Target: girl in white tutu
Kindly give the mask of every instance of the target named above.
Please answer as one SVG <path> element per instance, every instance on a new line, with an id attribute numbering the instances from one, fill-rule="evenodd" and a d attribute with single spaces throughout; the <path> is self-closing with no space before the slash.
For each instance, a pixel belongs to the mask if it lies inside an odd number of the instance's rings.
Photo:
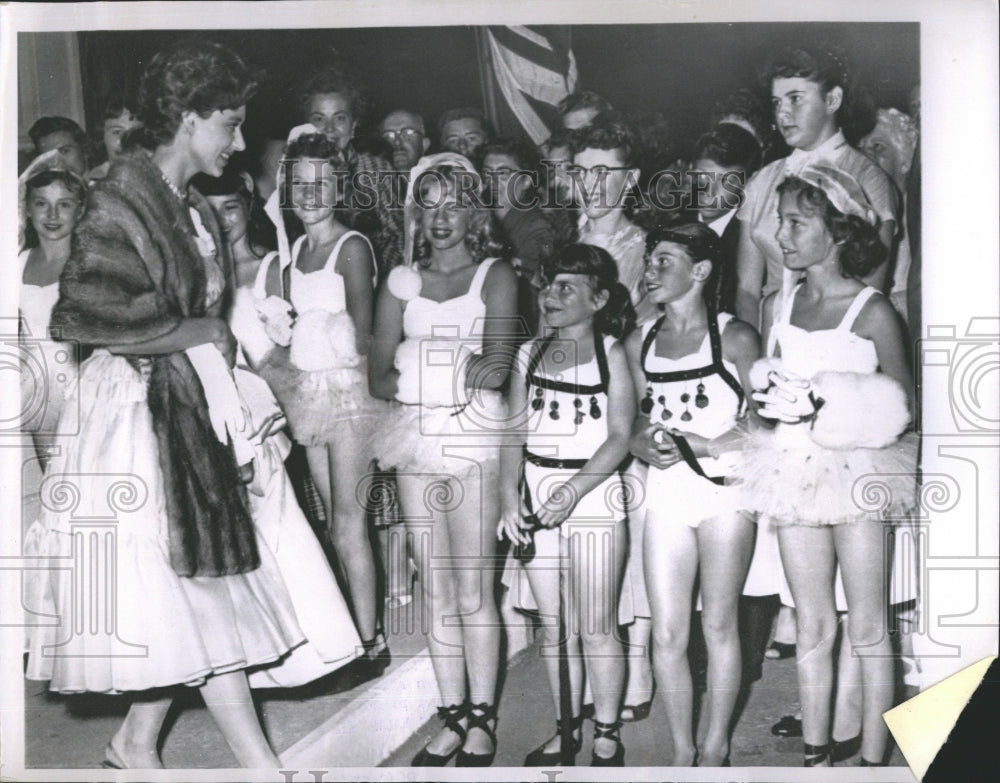
<path id="1" fill-rule="evenodd" d="M 641 408 L 632 439 L 632 453 L 650 466 L 646 483 L 646 520 L 643 551 L 646 585 L 652 611 L 653 657 L 657 679 L 663 689 L 676 766 L 728 766 L 730 723 L 741 680 L 741 654 L 737 620 L 738 605 L 753 550 L 755 533 L 753 518 L 741 512 L 737 488 L 725 484 L 737 468 L 747 412 L 750 367 L 760 355 L 760 338 L 752 327 L 725 313 L 719 315 L 706 299 L 714 296 L 721 263 L 721 249 L 716 234 L 702 222 L 652 229 L 646 239 L 646 291 L 663 315 L 632 333 L 625 344 Z M 700 585 L 703 627 L 708 656 L 706 730 L 697 749 L 693 732 L 693 688 L 688 656 L 688 638 L 696 579 Z"/>
<path id="2" fill-rule="evenodd" d="M 910 423 L 911 378 L 902 323 L 886 297 L 859 281 L 885 258 L 875 215 L 856 179 L 827 163 L 812 163 L 778 185 L 780 226 L 776 235 L 787 268 L 803 278 L 776 306 L 774 295 L 765 300 L 763 318 L 768 357 L 755 364 L 751 376 L 762 416 L 778 421 L 774 430 L 756 435 L 743 462 L 744 503 L 778 529 L 782 560 L 797 611 L 797 656 L 806 767 L 830 764 L 830 722 L 836 618 L 833 575 L 839 563 L 847 599 L 849 644 L 861 659 L 863 688 L 862 765 L 883 765 L 888 736 L 881 714 L 892 705 L 893 681 L 890 641 L 887 632 L 887 575 L 891 552 L 887 551 L 884 519 L 904 515 L 915 503 L 915 449 L 911 439 L 899 439 Z"/>
<path id="3" fill-rule="evenodd" d="M 543 621 L 543 653 L 557 711 L 559 731 L 525 758 L 526 766 L 555 765 L 580 751 L 584 666 L 593 691 L 595 729 L 592 766 L 623 766 L 625 751 L 619 735 L 619 714 L 625 683 L 625 652 L 617 631 L 618 598 L 628 545 L 625 507 L 627 493 L 620 467 L 626 457 L 635 404 L 625 353 L 617 339 L 633 327 L 636 316 L 611 254 L 594 245 L 572 244 L 542 263 L 540 303 L 546 336 L 523 345 L 511 386 L 512 436 L 502 455 L 502 531 L 519 547 L 532 546 L 533 554 L 520 556 Z M 564 644 L 570 696 L 560 698 L 560 645 Z M 566 703 L 573 709 L 571 716 L 560 713 Z M 572 735 L 572 748 L 562 747 Z"/>
<path id="4" fill-rule="evenodd" d="M 446 725 L 413 760 L 415 766 L 443 766 L 457 753 L 456 766 L 489 766 L 495 754 L 495 701 L 500 649 L 500 620 L 493 594 L 495 531 L 498 520 L 497 467 L 499 446 L 505 424 L 506 406 L 499 390 L 507 378 L 513 351 L 511 333 L 517 322 L 517 277 L 508 263 L 488 256 L 492 248 L 489 210 L 471 203 L 469 194 L 479 190 L 479 178 L 468 159 L 451 152 L 421 159 L 413 171 L 406 210 L 407 246 L 415 246 L 417 263 L 394 268 L 379 295 L 370 372 L 372 393 L 384 399 L 395 399 L 399 404 L 376 439 L 376 457 L 383 468 L 396 468 L 401 505 L 431 623 L 427 639 L 443 704 L 438 713 Z"/>
<path id="5" fill-rule="evenodd" d="M 277 345 L 259 367 L 284 409 L 293 439 L 305 446 L 310 473 L 324 503 L 330 538 L 343 572 L 356 623 L 365 647 L 363 677 L 379 676 L 389 662 L 388 646 L 376 629 L 376 574 L 374 557 L 367 530 L 364 486 L 370 474 L 372 430 L 387 407 L 369 395 L 365 363 L 371 334 L 376 267 L 372 247 L 363 234 L 350 230 L 338 219 L 338 208 L 344 198 L 345 179 L 337 169 L 340 158 L 335 144 L 309 126 L 300 126 L 287 146 L 277 194 L 301 222 L 306 232 L 277 263 L 262 264 L 256 281 L 257 304 L 269 336 Z"/>

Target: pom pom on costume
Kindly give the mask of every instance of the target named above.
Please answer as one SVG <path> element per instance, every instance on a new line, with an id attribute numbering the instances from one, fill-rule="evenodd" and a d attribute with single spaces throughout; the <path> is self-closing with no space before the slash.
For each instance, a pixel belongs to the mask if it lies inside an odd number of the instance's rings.
<path id="1" fill-rule="evenodd" d="M 438 340 L 428 339 L 407 339 L 400 343 L 395 354 L 394 365 L 399 373 L 397 400 L 405 404 L 418 404 L 431 408 L 463 405 L 467 403 L 466 376 L 469 358 L 472 353 L 468 347 L 449 339 Z"/>
<path id="2" fill-rule="evenodd" d="M 422 280 L 418 271 L 412 266 L 398 266 L 391 270 L 387 280 L 388 289 L 397 299 L 406 302 L 419 296 L 422 286 Z"/>
<path id="3" fill-rule="evenodd" d="M 291 330 L 291 343 L 290 360 L 295 367 L 305 371 L 317 371 L 357 367 L 361 361 L 356 349 L 355 330 L 352 319 L 346 311 L 335 313 L 316 309 L 299 314 Z"/>
<path id="4" fill-rule="evenodd" d="M 255 307 L 264 325 L 265 333 L 276 344 L 282 346 L 288 346 L 291 341 L 293 321 L 291 304 L 286 300 L 280 297 L 271 295 L 265 298 L 255 300 Z"/>
<path id="5" fill-rule="evenodd" d="M 906 393 L 900 384 L 892 378 L 883 374 L 862 374 L 847 372 L 823 372 L 812 378 L 815 390 L 826 402 L 812 424 L 809 437 L 818 445 L 831 449 L 882 448 L 895 442 L 910 423 Z"/>

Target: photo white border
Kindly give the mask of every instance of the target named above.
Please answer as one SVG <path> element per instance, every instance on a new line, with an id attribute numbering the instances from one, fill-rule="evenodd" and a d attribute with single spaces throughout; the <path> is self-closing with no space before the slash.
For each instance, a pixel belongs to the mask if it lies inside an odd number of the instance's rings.
<path id="1" fill-rule="evenodd" d="M 987 0 L 799 2 L 608 2 L 604 0 L 550 0 L 546 3 L 429 1 L 363 2 L 356 0 L 309 2 L 94 3 L 64 4 L 11 3 L 0 8 L 0 205 L 0 316 L 16 315 L 18 289 L 16 257 L 17 32 L 98 30 L 398 27 L 503 24 L 584 24 L 750 22 L 920 22 L 923 207 L 923 322 L 926 327 L 952 327 L 960 343 L 973 317 L 986 319 L 986 344 L 998 345 L 988 330 L 1000 326 L 1000 243 L 998 239 L 998 61 L 996 4 Z M 969 625 L 942 624 L 932 630 L 939 641 L 963 644 L 962 660 L 966 665 L 996 651 L 997 594 L 984 594 L 975 574 L 997 570 L 998 439 L 996 431 L 964 432 L 955 418 L 955 396 L 979 392 L 984 410 L 998 410 L 996 360 L 989 374 L 990 350 L 987 346 L 985 384 L 977 390 L 932 383 L 924 391 L 924 437 L 924 472 L 955 471 L 955 460 L 943 456 L 968 447 L 978 490 L 969 522 L 969 502 L 931 515 L 932 529 L 948 532 L 931 539 L 930 557 L 938 564 L 940 589 L 930 595 L 930 620 L 975 613 Z M 6 780 L 283 780 L 279 775 L 240 770 L 175 770 L 112 773 L 95 770 L 40 770 L 23 768 L 23 682 L 19 628 L 0 628 L 0 675 L 7 686 L 0 688 L 0 777 Z M 853 780 L 857 771 L 776 767 L 695 770 L 678 775 L 670 768 L 608 770 L 564 769 L 558 780 L 704 780 L 787 781 Z M 3 499 L 0 556 L 4 616 L 10 617 L 20 607 L 9 585 L 18 583 L 3 567 L 3 560 L 19 553 L 19 487 L 20 463 L 18 449 L 0 447 L 0 495 Z M 541 772 L 503 768 L 482 770 L 346 769 L 334 768 L 324 779 L 546 780 Z M 913 780 L 907 769 L 867 770 L 866 780 Z M 942 677 L 961 666 L 953 659 L 935 663 Z M 14 379 L 4 372 L 2 394 L 18 394 Z"/>

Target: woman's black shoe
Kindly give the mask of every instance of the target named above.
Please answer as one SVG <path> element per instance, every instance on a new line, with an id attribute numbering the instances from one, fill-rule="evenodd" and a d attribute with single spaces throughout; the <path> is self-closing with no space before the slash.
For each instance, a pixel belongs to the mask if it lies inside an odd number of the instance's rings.
<path id="1" fill-rule="evenodd" d="M 789 738 L 802 736 L 802 724 L 801 719 L 791 715 L 785 715 L 776 723 L 771 728 L 771 733 L 776 736 Z"/>
<path id="2" fill-rule="evenodd" d="M 572 759 L 568 759 L 564 762 L 561 748 L 553 752 L 546 752 L 545 748 L 550 740 L 544 743 L 526 756 L 524 763 L 525 767 L 552 766 L 575 766 L 575 757 L 580 751 L 582 747 L 582 737 L 577 735 L 582 729 L 583 715 L 575 717 L 572 722 L 573 742 L 571 749 L 571 755 Z M 563 720 L 558 720 L 557 725 L 557 736 L 562 737 L 564 729 Z"/>
<path id="3" fill-rule="evenodd" d="M 446 755 L 440 755 L 429 752 L 425 746 L 412 760 L 411 766 L 418 767 L 444 767 L 450 759 L 458 753 L 465 741 L 467 734 L 465 729 L 460 722 L 466 715 L 466 709 L 467 705 L 463 703 L 437 708 L 437 715 L 444 723 L 446 728 L 460 737 L 460 743 L 456 748 Z"/>
<path id="4" fill-rule="evenodd" d="M 833 762 L 839 762 L 844 761 L 854 756 L 860 751 L 861 745 L 861 733 L 850 739 L 842 741 L 834 740 L 832 746 L 830 755 Z"/>
<path id="5" fill-rule="evenodd" d="M 467 724 L 466 728 L 467 732 L 473 728 L 477 728 L 485 732 L 492 742 L 492 750 L 486 754 L 470 753 L 462 749 L 457 754 L 455 767 L 489 767 L 493 762 L 496 754 L 497 744 L 495 728 L 490 726 L 490 721 L 495 721 L 497 717 L 495 707 L 487 703 L 473 704 L 466 707 Z"/>
<path id="6" fill-rule="evenodd" d="M 614 754 L 610 757 L 604 757 L 597 754 L 596 750 L 593 751 L 591 766 L 596 767 L 624 767 L 625 748 L 618 734 L 622 724 L 620 720 L 612 723 L 606 723 L 595 720 L 594 725 L 595 730 L 594 735 L 595 742 L 599 739 L 606 738 L 615 741 L 617 746 Z"/>
<path id="7" fill-rule="evenodd" d="M 352 663 L 353 686 L 356 686 L 382 676 L 384 672 L 391 662 L 391 654 L 385 640 L 378 637 L 363 642 L 364 653 Z"/>

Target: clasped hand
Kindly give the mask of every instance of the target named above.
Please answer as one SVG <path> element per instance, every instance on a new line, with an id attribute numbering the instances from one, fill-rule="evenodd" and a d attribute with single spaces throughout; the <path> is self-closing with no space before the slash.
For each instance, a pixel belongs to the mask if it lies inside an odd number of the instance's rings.
<path id="1" fill-rule="evenodd" d="M 766 390 L 753 392 L 753 399 L 759 403 L 758 413 L 761 417 L 788 423 L 798 423 L 811 420 L 823 404 L 822 398 L 818 397 L 814 386 L 809 380 L 789 372 L 776 370 L 769 373 L 770 384 Z"/>

